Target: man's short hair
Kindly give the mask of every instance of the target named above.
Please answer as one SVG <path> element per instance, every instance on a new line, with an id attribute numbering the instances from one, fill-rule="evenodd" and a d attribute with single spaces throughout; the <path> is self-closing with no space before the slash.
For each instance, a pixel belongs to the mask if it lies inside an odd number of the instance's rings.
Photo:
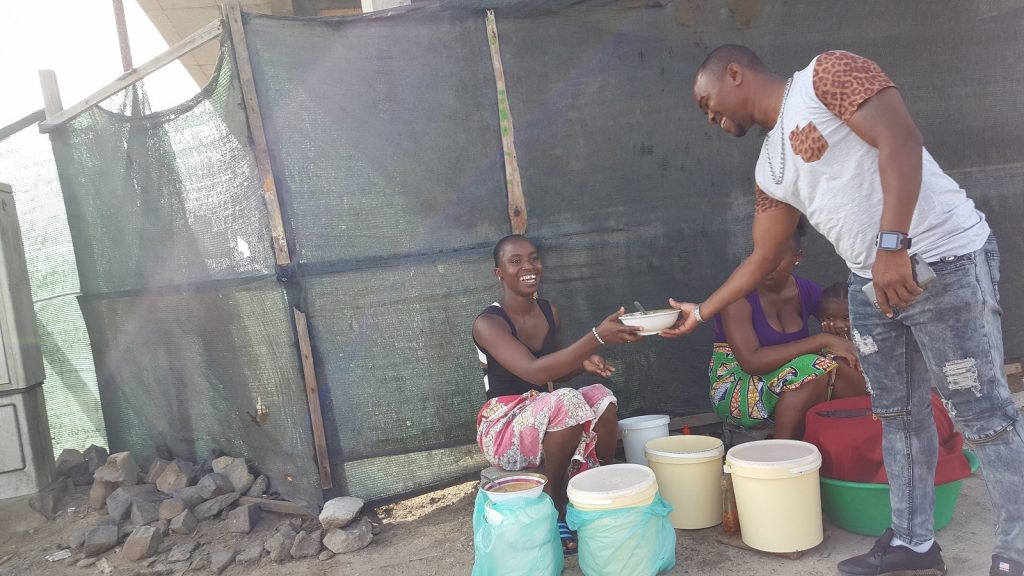
<path id="1" fill-rule="evenodd" d="M 724 74 L 725 70 L 730 63 L 736 63 L 748 69 L 767 71 L 767 67 L 754 52 L 745 46 L 733 44 L 724 44 L 711 51 L 697 70 L 695 77 L 703 73 L 713 78 L 717 78 Z"/>

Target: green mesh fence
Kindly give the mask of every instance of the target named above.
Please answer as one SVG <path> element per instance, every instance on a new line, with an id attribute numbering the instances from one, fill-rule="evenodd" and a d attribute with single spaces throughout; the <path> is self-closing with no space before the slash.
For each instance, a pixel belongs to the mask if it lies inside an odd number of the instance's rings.
<path id="1" fill-rule="evenodd" d="M 83 449 L 91 444 L 106 446 L 107 442 L 92 356 L 83 319 L 75 298 L 79 288 L 72 243 L 49 139 L 32 124 L 0 142 L 0 180 L 11 184 L 14 192 L 33 296 L 46 377 L 43 387 L 55 455 L 66 448 Z"/>

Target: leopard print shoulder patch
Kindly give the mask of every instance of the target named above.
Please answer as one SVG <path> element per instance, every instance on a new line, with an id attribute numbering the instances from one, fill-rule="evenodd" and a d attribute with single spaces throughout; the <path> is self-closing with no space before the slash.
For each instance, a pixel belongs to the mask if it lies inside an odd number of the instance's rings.
<path id="1" fill-rule="evenodd" d="M 766 194 L 759 186 L 755 185 L 755 215 L 763 213 L 786 206 L 787 204 Z"/>
<path id="2" fill-rule="evenodd" d="M 874 61 L 845 51 L 829 51 L 818 56 L 813 70 L 813 88 L 816 96 L 826 107 L 844 121 L 848 121 L 862 103 L 881 90 L 895 85 Z"/>

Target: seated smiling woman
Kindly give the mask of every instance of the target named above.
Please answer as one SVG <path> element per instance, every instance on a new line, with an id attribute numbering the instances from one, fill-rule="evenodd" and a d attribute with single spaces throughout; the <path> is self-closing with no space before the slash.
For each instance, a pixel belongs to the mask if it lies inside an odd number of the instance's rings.
<path id="1" fill-rule="evenodd" d="M 801 222 L 779 267 L 765 278 L 754 291 L 727 307 L 716 319 L 716 336 L 710 370 L 710 398 L 717 414 L 724 421 L 747 428 L 758 428 L 774 421 L 774 438 L 802 440 L 806 413 L 811 407 L 828 399 L 865 395 L 865 385 L 853 343 L 834 333 L 809 334 L 808 317 L 823 318 L 821 287 L 809 280 L 795 276 L 792 272 L 802 256 L 800 244 L 805 228 Z M 832 321 L 824 328 L 832 330 Z"/>
<path id="2" fill-rule="evenodd" d="M 538 467 L 543 462 L 548 481 L 545 490 L 553 500 L 559 515 L 559 529 L 567 554 L 575 551 L 575 544 L 565 523 L 566 485 L 571 474 L 612 461 L 617 441 L 616 400 L 611 391 L 599 383 L 576 390 L 568 387 L 550 390 L 548 383 L 555 381 L 566 381 L 584 372 L 607 378 L 614 371 L 596 351 L 601 345 L 631 342 L 640 339 L 639 328 L 622 325 L 618 318 L 625 312 L 621 308 L 567 347 L 560 346 L 560 317 L 554 305 L 537 297 L 543 269 L 536 246 L 524 236 L 513 235 L 501 239 L 494 248 L 495 274 L 504 289 L 501 300 L 486 308 L 474 321 L 472 334 L 484 369 L 484 382 L 487 399 L 477 416 L 477 441 L 491 465 L 504 470 L 519 470 Z"/>

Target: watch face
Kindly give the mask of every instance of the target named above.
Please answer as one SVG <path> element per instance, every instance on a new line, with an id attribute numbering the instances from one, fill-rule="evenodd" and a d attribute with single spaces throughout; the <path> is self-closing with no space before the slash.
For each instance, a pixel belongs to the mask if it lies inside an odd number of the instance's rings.
<path id="1" fill-rule="evenodd" d="M 883 233 L 885 232 L 879 234 L 879 247 L 883 249 L 895 250 L 900 248 L 900 235 L 893 233 Z"/>

